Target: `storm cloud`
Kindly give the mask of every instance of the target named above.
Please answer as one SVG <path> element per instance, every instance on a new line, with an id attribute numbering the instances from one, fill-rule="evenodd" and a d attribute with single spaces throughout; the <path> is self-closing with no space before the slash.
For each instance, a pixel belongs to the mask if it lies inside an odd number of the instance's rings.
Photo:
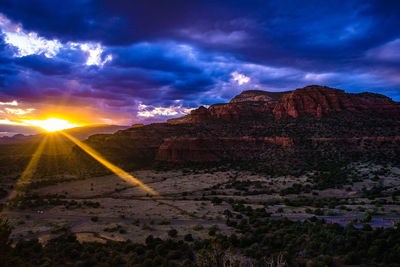
<path id="1" fill-rule="evenodd" d="M 187 113 L 194 107 L 227 101 L 242 90 L 255 89 L 277 91 L 286 91 L 312 84 L 326 85 L 352 92 L 370 91 L 385 94 L 400 101 L 400 4 L 393 1 L 299 1 L 295 0 L 273 1 L 231 1 L 135 0 L 94 1 L 86 0 L 59 1 L 43 0 L 32 1 L 16 0 L 0 0 L 0 102 L 18 101 L 25 109 L 34 108 L 33 115 L 44 107 L 57 105 L 62 97 L 64 107 L 80 107 L 98 115 L 92 117 L 95 122 L 135 123 L 160 121 Z M 0 113 L 1 119 L 6 119 L 5 114 Z"/>

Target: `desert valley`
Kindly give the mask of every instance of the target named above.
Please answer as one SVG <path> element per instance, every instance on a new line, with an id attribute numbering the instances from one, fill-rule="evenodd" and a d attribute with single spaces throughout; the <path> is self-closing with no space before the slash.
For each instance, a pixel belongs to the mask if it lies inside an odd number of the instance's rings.
<path id="1" fill-rule="evenodd" d="M 245 91 L 227 103 L 198 108 L 188 115 L 162 123 L 137 125 L 116 132 L 88 136 L 84 143 L 155 191 L 150 192 L 144 188 L 121 178 L 121 174 L 103 164 L 59 133 L 50 133 L 40 155 L 34 155 L 45 136 L 4 142 L 2 149 L 1 173 L 2 216 L 9 219 L 13 227 L 10 238 L 18 253 L 32 253 L 41 245 L 43 251 L 29 258 L 30 264 L 42 264 L 47 260 L 42 257 L 56 248 L 57 259 L 47 255 L 52 263 L 76 261 L 85 266 L 106 257 L 104 264 L 156 266 L 160 265 L 215 266 L 261 266 L 305 265 L 310 266 L 357 264 L 376 262 L 396 263 L 398 259 L 397 226 L 400 221 L 400 120 L 400 104 L 382 95 L 369 93 L 351 94 L 341 90 L 318 86 L 309 86 L 305 88 L 279 93 L 260 91 Z"/>
<path id="2" fill-rule="evenodd" d="M 400 267 L 400 1 L 382 0 L 271 1 L 259 0 L 71 0 L 0 0 L 0 267 L 333 267 Z"/>

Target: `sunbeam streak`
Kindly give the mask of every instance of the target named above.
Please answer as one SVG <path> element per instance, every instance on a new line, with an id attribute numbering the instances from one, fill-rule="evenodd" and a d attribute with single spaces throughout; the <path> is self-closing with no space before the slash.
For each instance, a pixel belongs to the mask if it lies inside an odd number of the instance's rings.
<path id="1" fill-rule="evenodd" d="M 141 188 L 150 194 L 154 196 L 159 196 L 159 194 L 154 190 L 148 186 L 143 183 L 139 180 L 131 175 L 120 168 L 111 163 L 104 158 L 97 152 L 96 151 L 74 137 L 62 131 L 58 132 L 60 133 L 66 137 L 74 143 L 84 151 L 100 163 L 108 169 L 117 175 L 122 179 L 126 181 L 131 184 L 139 186 Z"/>
<path id="2" fill-rule="evenodd" d="M 30 181 L 32 178 L 44 149 L 48 139 L 48 138 L 47 134 L 42 140 L 33 155 L 26 168 L 22 174 L 15 187 L 19 190 L 24 188 L 24 186 L 28 185 Z"/>

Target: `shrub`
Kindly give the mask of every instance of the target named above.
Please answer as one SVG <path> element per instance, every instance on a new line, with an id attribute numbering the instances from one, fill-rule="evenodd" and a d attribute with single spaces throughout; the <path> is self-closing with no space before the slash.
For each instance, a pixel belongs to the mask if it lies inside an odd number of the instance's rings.
<path id="1" fill-rule="evenodd" d="M 203 225 L 199 224 L 195 225 L 192 229 L 196 231 L 199 231 L 204 229 Z"/>
<path id="2" fill-rule="evenodd" d="M 172 229 L 168 231 L 168 235 L 173 238 L 175 238 L 176 237 L 178 233 L 176 229 Z"/>
<path id="3" fill-rule="evenodd" d="M 192 234 L 187 234 L 184 236 L 184 240 L 188 242 L 192 242 L 193 240 Z"/>

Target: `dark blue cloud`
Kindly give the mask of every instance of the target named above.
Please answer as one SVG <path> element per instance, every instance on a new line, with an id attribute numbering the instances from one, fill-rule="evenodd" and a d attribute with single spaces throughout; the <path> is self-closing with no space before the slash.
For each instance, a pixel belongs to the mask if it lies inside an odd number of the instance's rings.
<path id="1" fill-rule="evenodd" d="M 176 44 L 174 43 L 139 43 L 132 46 L 119 48 L 110 49 L 110 52 L 116 56 L 112 63 L 114 65 L 122 67 L 130 67 L 143 68 L 151 70 L 156 70 L 174 72 L 201 72 L 201 69 L 196 66 L 190 58 L 190 51 L 186 51 L 191 47 Z"/>
<path id="2" fill-rule="evenodd" d="M 29 55 L 19 58 L 15 59 L 15 64 L 23 68 L 28 68 L 34 71 L 39 72 L 44 75 L 67 75 L 71 73 L 72 69 L 72 65 L 68 62 L 56 59 L 52 59 L 48 58 L 43 55 Z"/>
<path id="3" fill-rule="evenodd" d="M 140 0 L 136 1 L 120 0 L 107 1 L 81 0 L 63 1 L 39 0 L 35 1 L 15 0 L 0 0 L 0 12 L 14 24 L 20 23 L 25 32 L 34 31 L 42 38 L 59 40 L 62 46 L 55 56 L 48 56 L 43 53 L 15 57 L 19 50 L 7 43 L 5 34 L 0 35 L 0 95 L 33 102 L 50 101 L 67 93 L 72 105 L 90 100 L 93 107 L 128 112 L 134 121 L 140 103 L 156 107 L 176 105 L 187 107 L 224 101 L 245 89 L 288 90 L 312 84 L 321 84 L 356 92 L 367 90 L 386 94 L 400 101 L 400 18 L 398 14 L 400 4 L 394 1 L 372 1 L 351 0 L 339 2 L 331 0 L 321 1 L 284 0 L 280 1 L 243 0 L 229 1 Z M 102 52 L 96 64 L 86 65 L 89 52 L 79 48 L 82 43 L 101 45 Z M 239 85 L 232 75 L 235 71 L 250 78 L 249 82 Z"/>

